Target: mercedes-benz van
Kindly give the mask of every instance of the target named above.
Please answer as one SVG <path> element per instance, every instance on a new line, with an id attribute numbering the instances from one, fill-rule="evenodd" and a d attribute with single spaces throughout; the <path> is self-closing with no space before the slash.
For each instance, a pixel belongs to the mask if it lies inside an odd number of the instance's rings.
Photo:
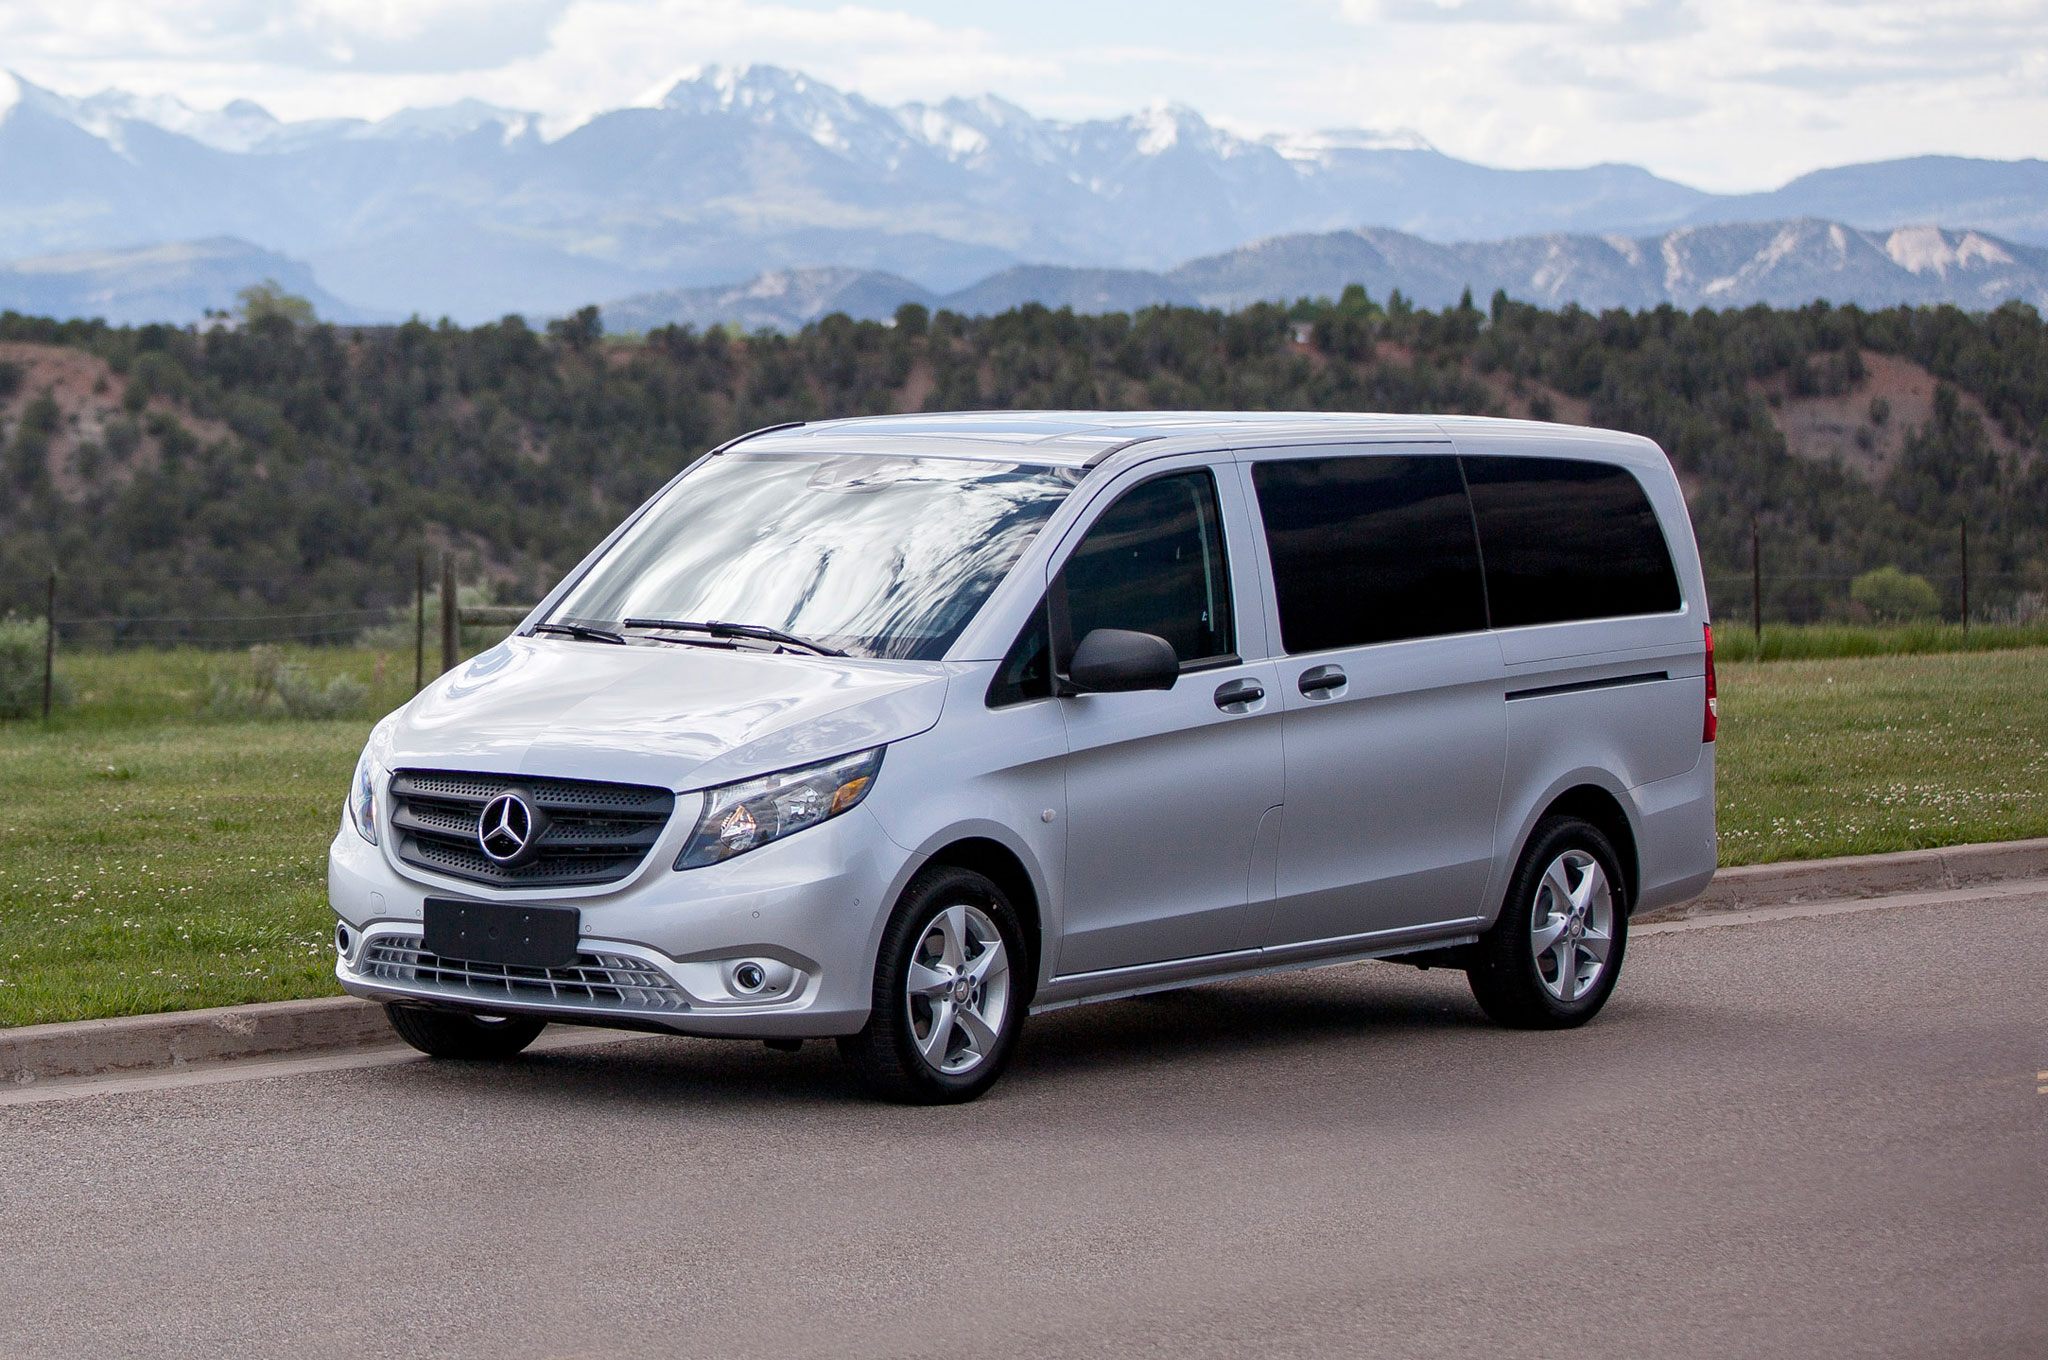
<path id="1" fill-rule="evenodd" d="M 1678 480 L 1653 442 L 1612 432 L 1490 419 L 1345 415 L 1013 413 L 889 417 L 773 427 L 702 456 L 593 550 L 503 643 L 449 672 L 375 727 L 353 778 L 328 869 L 341 985 L 385 1005 L 404 1039 L 442 1058 L 507 1058 L 552 1021 L 795 1044 L 831 1037 L 878 1094 L 926 1103 L 973 1098 L 997 1079 L 1030 1012 L 1269 971 L 1375 958 L 1464 969 L 1483 1009 L 1509 1026 L 1567 1027 L 1589 1020 L 1617 985 L 1631 913 L 1693 896 L 1713 876 L 1715 689 L 1705 587 Z"/>

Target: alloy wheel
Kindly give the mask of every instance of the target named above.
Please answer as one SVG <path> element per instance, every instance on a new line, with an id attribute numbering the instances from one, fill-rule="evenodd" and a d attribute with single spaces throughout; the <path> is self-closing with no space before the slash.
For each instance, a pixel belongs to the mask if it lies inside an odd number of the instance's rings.
<path id="1" fill-rule="evenodd" d="M 1010 966 L 1003 938 L 991 917 L 975 905 L 957 904 L 943 907 L 923 928 L 906 974 L 905 998 L 913 1041 L 920 1055 L 934 1070 L 948 1076 L 960 1076 L 975 1070 L 998 1046 L 1008 1011 Z"/>
<path id="2" fill-rule="evenodd" d="M 1599 861 L 1585 850 L 1571 849 L 1558 856 L 1545 871 L 1539 883 L 1531 914 L 1530 938 L 1540 980 L 1548 993 L 1561 1002 L 1572 1003 L 1592 989 L 1605 971 L 1612 946 L 1614 922 L 1613 891 Z"/>

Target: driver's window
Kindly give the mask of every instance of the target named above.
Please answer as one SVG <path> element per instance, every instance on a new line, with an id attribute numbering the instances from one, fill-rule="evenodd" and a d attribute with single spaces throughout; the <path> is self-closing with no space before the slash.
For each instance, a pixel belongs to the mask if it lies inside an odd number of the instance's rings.
<path id="1" fill-rule="evenodd" d="M 1158 477 L 1129 490 L 1094 523 L 1062 571 L 1071 647 L 1097 627 L 1153 633 L 1169 641 L 1183 665 L 1233 655 L 1235 646 L 1227 564 L 1215 482 L 1207 470 Z"/>

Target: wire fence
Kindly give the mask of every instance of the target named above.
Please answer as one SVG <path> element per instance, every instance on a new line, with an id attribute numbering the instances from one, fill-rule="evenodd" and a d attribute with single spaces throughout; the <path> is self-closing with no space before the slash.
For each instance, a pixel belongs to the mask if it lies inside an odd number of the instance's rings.
<path id="1" fill-rule="evenodd" d="M 227 651 L 265 645 L 364 646 L 413 655 L 416 683 L 452 667 L 485 628 L 501 630 L 519 622 L 528 606 L 463 604 L 453 555 L 441 554 L 437 582 L 430 583 L 424 550 L 405 577 L 344 582 L 331 576 L 233 575 L 178 580 L 91 572 L 72 575 L 60 569 L 38 578 L 0 578 L 0 617 L 42 621 L 45 693 L 56 654 L 67 651 L 189 647 Z M 2038 574 L 1972 572 L 1967 528 L 1959 525 L 1957 570 L 1950 574 L 1766 572 L 1763 537 L 1752 535 L 1750 572 L 1716 572 L 1706 577 L 1712 615 L 1724 623 L 1761 630 L 1765 624 L 1885 624 L 1937 621 L 1953 624 L 2048 625 L 2048 581 Z M 337 593 L 373 602 L 346 608 L 287 608 L 292 597 L 334 597 Z M 206 603 L 185 614 L 166 610 L 160 601 L 181 596 Z M 251 601 L 247 610 L 224 609 L 218 601 L 239 594 Z M 132 612 L 117 607 L 123 596 L 150 603 Z"/>
<path id="2" fill-rule="evenodd" d="M 233 576 L 166 581 L 163 577 L 73 576 L 57 569 L 40 578 L 0 578 L 0 622 L 28 620 L 41 637 L 41 712 L 48 717 L 55 689 L 55 661 L 63 653 L 182 648 L 227 651 L 279 644 L 374 647 L 383 652 L 412 653 L 415 688 L 431 676 L 452 668 L 467 650 L 494 640 L 529 613 L 531 606 L 463 603 L 453 555 L 442 555 L 437 580 L 430 590 L 426 554 L 421 552 L 408 581 L 351 583 L 347 592 L 359 598 L 389 598 L 393 603 L 322 609 L 280 609 L 261 595 L 335 594 L 341 586 L 333 577 Z M 236 589 L 259 596 L 246 611 L 224 611 L 217 603 L 185 613 L 165 612 L 161 604 L 132 612 L 110 609 L 105 602 L 129 593 L 155 602 L 181 594 L 215 601 Z M 83 608 L 66 609 L 74 601 L 96 602 Z M 27 658 L 0 658 L 13 666 Z"/>
<path id="3" fill-rule="evenodd" d="M 419 604 L 414 582 L 350 591 L 359 598 L 390 598 L 394 603 L 348 608 L 282 608 L 261 597 L 333 594 L 334 581 L 303 578 L 211 578 L 173 582 L 101 577 L 73 577 L 61 570 L 39 579 L 0 578 L 0 618 L 54 619 L 58 644 L 89 649 L 190 646 L 227 649 L 270 643 L 351 644 L 370 632 L 410 621 Z M 165 599 L 183 595 L 205 601 L 187 613 L 165 608 Z M 256 596 L 247 609 L 234 610 L 221 605 L 222 596 L 240 592 Z M 132 611 L 118 607 L 124 595 L 150 602 Z"/>
<path id="4" fill-rule="evenodd" d="M 2048 622 L 2048 583 L 2042 576 L 2013 573 L 1896 574 L 1887 580 L 1870 581 L 1871 573 L 1758 573 L 1710 573 L 1706 578 L 1711 612 L 1718 621 L 1748 625 L 1847 623 L 1874 624 L 1926 621 L 1961 625 L 1982 624 L 2030 625 Z"/>

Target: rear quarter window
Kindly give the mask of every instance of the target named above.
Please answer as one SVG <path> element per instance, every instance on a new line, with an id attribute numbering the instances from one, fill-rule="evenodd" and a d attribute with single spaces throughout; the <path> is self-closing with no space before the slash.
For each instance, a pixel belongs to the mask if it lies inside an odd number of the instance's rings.
<path id="1" fill-rule="evenodd" d="M 1682 597 L 1669 548 L 1643 486 L 1628 469 L 1611 464 L 1571 459 L 1465 456 L 1462 460 L 1480 540 L 1491 623 L 1497 628 L 1677 611 Z"/>

